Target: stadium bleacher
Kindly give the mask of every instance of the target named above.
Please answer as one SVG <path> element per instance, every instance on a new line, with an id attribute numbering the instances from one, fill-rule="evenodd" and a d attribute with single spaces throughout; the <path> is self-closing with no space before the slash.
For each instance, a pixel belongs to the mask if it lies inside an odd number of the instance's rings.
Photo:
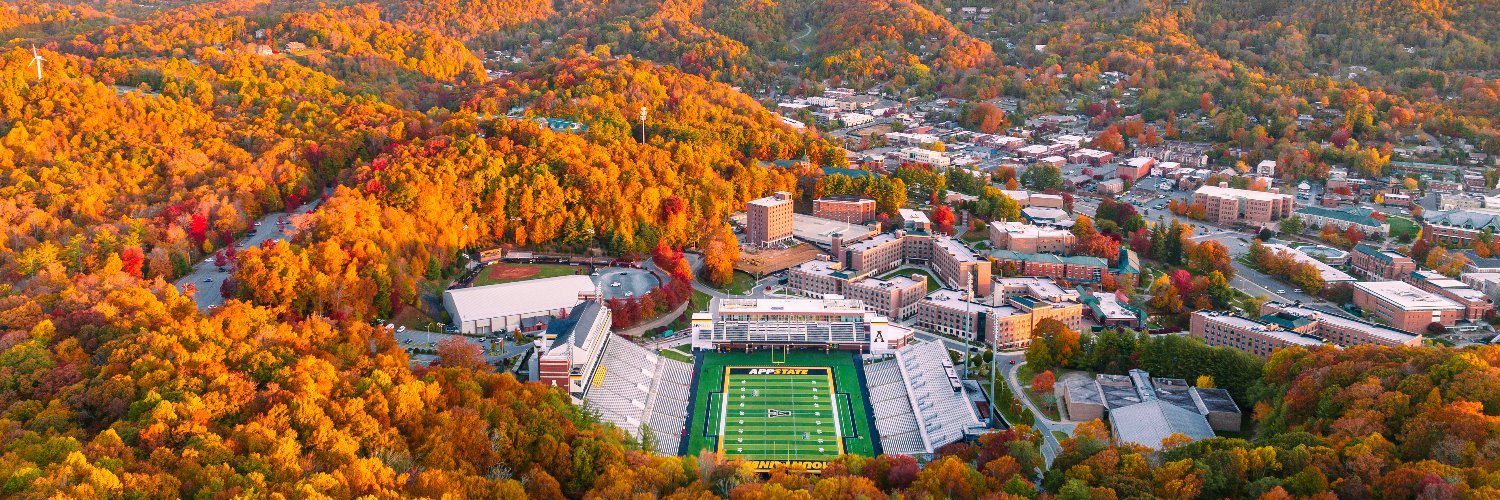
<path id="1" fill-rule="evenodd" d="M 604 373 L 602 377 L 596 377 L 585 389 L 583 398 L 591 408 L 598 412 L 601 420 L 611 422 L 633 435 L 640 436 L 641 425 L 647 425 L 654 436 L 657 453 L 676 454 L 686 419 L 692 366 L 686 363 L 661 357 L 647 349 L 621 338 L 612 337 L 606 343 L 599 362 L 598 372 Z"/>
<path id="2" fill-rule="evenodd" d="M 868 391 L 883 451 L 889 454 L 910 454 L 931 453 L 942 446 L 963 438 L 966 433 L 983 425 L 969 399 L 961 390 L 955 390 L 948 373 L 953 365 L 946 349 L 940 342 L 928 342 L 908 346 L 895 352 L 894 358 L 864 365 Z"/>

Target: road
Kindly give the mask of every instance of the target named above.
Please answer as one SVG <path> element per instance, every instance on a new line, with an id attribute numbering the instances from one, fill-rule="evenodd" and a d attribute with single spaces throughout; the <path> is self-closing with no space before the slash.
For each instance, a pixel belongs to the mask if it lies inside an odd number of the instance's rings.
<path id="1" fill-rule="evenodd" d="M 192 295 L 200 311 L 206 312 L 223 305 L 225 300 L 220 292 L 223 279 L 230 277 L 230 267 L 226 266 L 226 271 L 220 271 L 210 255 L 206 260 L 198 262 L 194 267 L 194 271 L 175 282 L 180 290 L 184 290 L 191 284 L 195 290 Z M 290 213 L 280 212 L 264 215 L 255 224 L 255 233 L 238 241 L 234 247 L 238 251 L 270 241 L 288 240 L 293 236 L 295 229 L 294 218 L 311 212 L 317 208 L 322 199 L 315 199 Z M 288 217 L 288 224 L 277 224 L 282 217 Z"/>

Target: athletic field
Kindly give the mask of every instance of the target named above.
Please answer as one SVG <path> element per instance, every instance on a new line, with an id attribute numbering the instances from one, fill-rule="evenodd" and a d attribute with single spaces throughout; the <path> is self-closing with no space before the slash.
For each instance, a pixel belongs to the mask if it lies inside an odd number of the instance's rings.
<path id="1" fill-rule="evenodd" d="M 725 457 L 749 461 L 759 470 L 769 470 L 777 465 L 801 465 L 810 470 L 820 470 L 825 462 L 845 453 L 874 454 L 863 393 L 852 354 L 847 352 L 793 351 L 778 350 L 747 353 L 704 353 L 689 432 L 689 453 L 695 454 L 704 449 L 720 451 Z"/>

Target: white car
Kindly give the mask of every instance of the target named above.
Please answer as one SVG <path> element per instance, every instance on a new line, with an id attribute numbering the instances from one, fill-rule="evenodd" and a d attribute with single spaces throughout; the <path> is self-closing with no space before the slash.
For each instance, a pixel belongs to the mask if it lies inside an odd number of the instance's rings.
<path id="1" fill-rule="evenodd" d="M 614 287 L 620 287 L 622 283 L 618 282 L 614 282 L 609 286 Z"/>
<path id="2" fill-rule="evenodd" d="M 404 326 L 400 326 L 396 328 L 396 333 L 404 333 L 407 329 L 408 328 Z"/>
<path id="3" fill-rule="evenodd" d="M 596 271 L 591 273 L 591 276 L 596 277 L 600 276 L 600 273 Z"/>
<path id="4" fill-rule="evenodd" d="M 1286 292 L 1286 290 L 1277 290 L 1276 293 L 1281 294 L 1287 293 Z"/>
<path id="5" fill-rule="evenodd" d="M 625 297 L 630 298 L 628 297 L 633 297 L 634 294 L 633 291 L 628 291 L 625 293 Z"/>

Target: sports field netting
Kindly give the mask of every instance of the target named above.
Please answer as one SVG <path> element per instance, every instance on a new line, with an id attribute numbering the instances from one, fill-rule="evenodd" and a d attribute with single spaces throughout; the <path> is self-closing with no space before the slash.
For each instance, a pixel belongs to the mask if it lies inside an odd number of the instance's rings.
<path id="1" fill-rule="evenodd" d="M 873 455 L 873 445 L 862 391 L 852 354 L 847 352 L 783 351 L 774 353 L 766 351 L 747 353 L 705 353 L 698 377 L 699 382 L 688 434 L 688 453 L 695 454 L 702 450 L 720 451 L 728 458 L 744 459 L 760 470 L 768 470 L 777 465 L 801 465 L 811 470 L 821 470 L 823 463 L 845 453 Z"/>

